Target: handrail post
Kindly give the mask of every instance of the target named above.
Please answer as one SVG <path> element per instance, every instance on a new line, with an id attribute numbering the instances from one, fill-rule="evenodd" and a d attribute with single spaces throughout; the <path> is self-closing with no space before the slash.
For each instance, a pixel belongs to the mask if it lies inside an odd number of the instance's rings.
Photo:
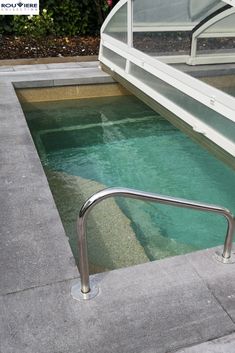
<path id="1" fill-rule="evenodd" d="M 228 224 L 226 236 L 225 240 L 224 245 L 222 256 L 221 255 L 217 250 L 215 254 L 216 255 L 216 259 L 220 262 L 225 263 L 233 263 L 233 259 L 231 259 L 232 248 L 233 244 L 233 236 L 235 229 L 235 220 L 232 214 L 228 213 L 225 215 L 224 215 L 227 220 Z"/>
<path id="2" fill-rule="evenodd" d="M 233 263 L 233 259 L 231 258 L 233 238 L 235 227 L 235 219 L 231 212 L 227 209 L 216 205 L 212 205 L 173 197 L 150 193 L 132 189 L 122 188 L 109 188 L 100 191 L 94 194 L 85 202 L 80 210 L 77 225 L 78 238 L 79 260 L 80 282 L 74 285 L 71 290 L 71 294 L 75 300 L 87 300 L 95 297 L 99 291 L 95 285 L 90 286 L 88 255 L 86 233 L 86 220 L 89 213 L 94 206 L 106 198 L 118 196 L 137 199 L 145 201 L 150 201 L 170 205 L 177 207 L 188 208 L 207 212 L 211 212 L 219 214 L 225 217 L 228 223 L 226 236 L 224 244 L 223 253 L 216 252 L 216 259 L 223 263 Z"/>
<path id="3" fill-rule="evenodd" d="M 86 232 L 85 229 L 84 219 L 79 217 L 78 222 L 78 226 L 77 224 L 79 238 L 78 242 L 79 256 L 79 268 L 81 279 L 81 292 L 85 294 L 90 292 L 89 275 L 88 253 L 87 246 Z"/>
<path id="4" fill-rule="evenodd" d="M 79 263 L 80 281 L 72 287 L 71 292 L 74 299 L 81 300 L 88 300 L 93 298 L 97 295 L 99 291 L 97 286 L 93 285 L 91 288 L 90 284 L 89 273 L 88 250 L 87 248 L 86 225 L 86 219 L 91 208 L 93 208 L 97 202 L 92 202 L 91 199 L 97 194 L 94 194 L 85 202 L 80 210 L 77 222 L 78 244 L 79 259 Z M 99 203 L 101 200 L 98 199 Z"/>

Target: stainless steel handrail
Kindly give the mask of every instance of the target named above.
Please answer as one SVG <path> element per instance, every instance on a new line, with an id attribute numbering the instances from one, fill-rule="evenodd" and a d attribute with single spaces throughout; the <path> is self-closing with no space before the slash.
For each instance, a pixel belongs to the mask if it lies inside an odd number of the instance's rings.
<path id="1" fill-rule="evenodd" d="M 125 188 L 107 188 L 94 194 L 85 202 L 80 210 L 77 225 L 79 252 L 79 266 L 81 285 L 72 287 L 72 294 L 75 299 L 89 299 L 97 294 L 97 290 L 90 287 L 89 274 L 88 254 L 87 250 L 86 227 L 86 220 L 89 213 L 95 205 L 108 198 L 118 196 L 137 199 L 146 201 L 150 201 L 173 206 L 198 210 L 208 212 L 212 212 L 223 215 L 227 220 L 228 223 L 227 232 L 224 244 L 223 252 L 220 256 L 219 261 L 226 263 L 230 258 L 232 249 L 233 235 L 235 228 L 235 220 L 233 214 L 227 209 L 219 206 L 178 198 L 131 189 Z"/>

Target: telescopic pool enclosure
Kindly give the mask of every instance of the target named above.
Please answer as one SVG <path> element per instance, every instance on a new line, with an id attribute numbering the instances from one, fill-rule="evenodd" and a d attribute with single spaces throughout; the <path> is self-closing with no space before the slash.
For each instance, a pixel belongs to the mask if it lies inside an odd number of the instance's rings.
<path id="1" fill-rule="evenodd" d="M 233 92 L 223 91 L 188 74 L 186 67 L 190 68 L 194 65 L 213 65 L 218 70 L 226 71 L 226 79 L 229 83 L 235 77 L 235 29 L 235 0 L 144 0 L 120 0 L 108 16 L 101 29 L 101 40 L 99 60 L 109 71 L 128 82 L 149 97 L 178 117 L 198 133 L 203 135 L 224 150 L 231 156 L 235 157 L 235 82 Z M 207 70 L 203 69 L 206 77 Z"/>

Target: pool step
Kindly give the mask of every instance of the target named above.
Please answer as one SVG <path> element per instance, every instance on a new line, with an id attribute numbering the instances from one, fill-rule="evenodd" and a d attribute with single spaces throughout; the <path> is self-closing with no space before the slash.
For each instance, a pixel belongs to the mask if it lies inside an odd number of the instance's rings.
<path id="1" fill-rule="evenodd" d="M 91 272 L 95 273 L 118 268 L 130 266 L 142 263 L 150 262 L 143 248 L 138 241 L 132 228 L 129 219 L 125 216 L 116 203 L 114 199 L 109 199 L 93 210 L 88 219 L 88 231 L 87 231 L 90 265 Z M 59 207 L 59 212 L 66 231 L 70 239 L 70 244 L 77 260 L 78 260 L 77 251 L 77 244 L 76 221 L 79 211 L 83 203 L 94 193 L 105 188 L 106 186 L 94 181 L 56 171 L 46 170 L 47 177 L 48 177 L 55 201 Z M 69 202 L 64 201 L 68 198 Z"/>

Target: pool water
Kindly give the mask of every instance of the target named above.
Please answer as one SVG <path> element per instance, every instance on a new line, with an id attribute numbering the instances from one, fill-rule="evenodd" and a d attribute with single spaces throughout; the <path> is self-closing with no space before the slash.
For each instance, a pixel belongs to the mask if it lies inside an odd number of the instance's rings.
<path id="1" fill-rule="evenodd" d="M 70 101 L 43 103 L 24 106 L 27 120 L 44 167 L 51 183 L 52 192 L 58 195 L 59 191 L 53 191 L 53 181 L 54 173 L 96 182 L 107 187 L 118 186 L 131 188 L 220 205 L 226 207 L 235 213 L 235 175 L 234 171 L 210 154 L 163 118 L 133 96 L 124 96 Z M 115 198 L 117 205 L 128 219 L 139 243 L 143 248 L 149 259 L 153 260 L 179 254 L 216 246 L 223 243 L 226 230 L 226 221 L 221 216 L 146 202 L 141 201 Z M 65 229 L 71 238 L 71 229 L 65 225 L 72 222 L 68 207 L 63 213 L 64 205 L 72 203 L 73 191 L 73 183 L 66 188 L 71 192 L 64 193 L 57 203 Z M 72 223 L 76 221 L 75 211 Z"/>

